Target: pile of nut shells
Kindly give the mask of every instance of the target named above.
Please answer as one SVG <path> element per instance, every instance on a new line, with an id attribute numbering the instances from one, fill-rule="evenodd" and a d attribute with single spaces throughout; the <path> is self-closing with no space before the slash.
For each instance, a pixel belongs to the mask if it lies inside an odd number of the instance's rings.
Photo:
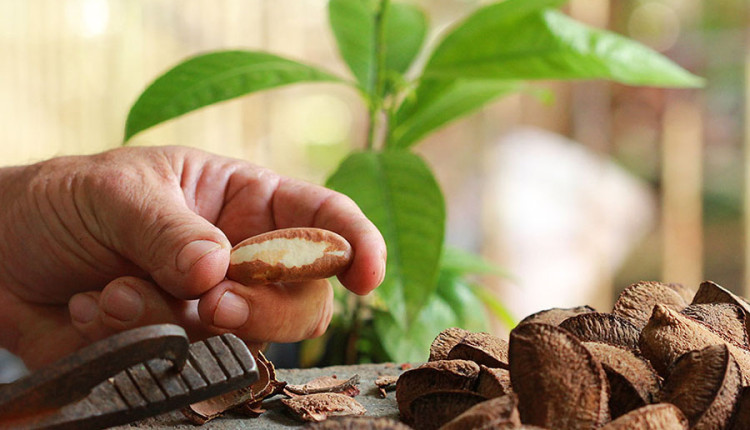
<path id="1" fill-rule="evenodd" d="M 255 418 L 264 412 L 262 405 L 263 400 L 282 391 L 287 384 L 277 379 L 274 365 L 259 351 L 254 354 L 259 376 L 258 380 L 249 386 L 187 406 L 180 411 L 192 424 L 201 425 L 218 417 L 229 411 L 235 412 Z"/>
<path id="2" fill-rule="evenodd" d="M 432 345 L 428 362 L 405 372 L 397 380 L 396 395 L 401 421 L 417 429 L 604 429 L 750 429 L 750 362 L 748 331 L 750 307 L 747 301 L 712 282 L 703 282 L 696 293 L 680 285 L 641 281 L 623 290 L 610 313 L 597 312 L 589 307 L 547 310 L 529 316 L 510 332 L 509 343 L 487 333 L 474 333 L 452 327 L 438 335 Z"/>

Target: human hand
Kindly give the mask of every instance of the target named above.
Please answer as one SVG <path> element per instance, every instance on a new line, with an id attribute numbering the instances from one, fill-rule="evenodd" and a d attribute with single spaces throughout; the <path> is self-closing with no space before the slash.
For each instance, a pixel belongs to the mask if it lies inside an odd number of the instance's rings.
<path id="1" fill-rule="evenodd" d="M 229 330 L 250 343 L 291 342 L 323 334 L 332 316 L 332 288 L 328 281 L 246 287 L 225 279 L 231 246 L 244 239 L 274 229 L 299 226 L 324 228 L 339 233 L 353 245 L 353 264 L 338 277 L 345 287 L 358 294 L 367 294 L 384 279 L 386 250 L 382 236 L 351 199 L 328 189 L 282 176 L 243 161 L 229 159 L 182 147 L 159 148 L 123 148 L 92 156 L 58 158 L 29 166 L 0 169 L 0 339 L 0 344 L 22 357 L 30 368 L 38 367 L 115 332 L 143 325 L 168 322 L 182 325 L 194 340 Z"/>

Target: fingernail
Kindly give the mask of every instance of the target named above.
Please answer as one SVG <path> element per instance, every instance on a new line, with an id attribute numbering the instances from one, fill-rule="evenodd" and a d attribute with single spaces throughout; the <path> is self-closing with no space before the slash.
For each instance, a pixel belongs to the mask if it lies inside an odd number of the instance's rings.
<path id="1" fill-rule="evenodd" d="M 242 297 L 230 291 L 226 291 L 219 300 L 214 315 L 213 324 L 217 327 L 229 329 L 235 329 L 240 327 L 245 324 L 249 316 L 249 306 L 247 301 Z"/>
<path id="2" fill-rule="evenodd" d="M 186 244 L 178 254 L 176 262 L 178 271 L 185 273 L 189 271 L 192 267 L 196 263 L 205 256 L 221 248 L 221 245 L 215 242 L 207 240 L 197 240 Z"/>
<path id="3" fill-rule="evenodd" d="M 381 255 L 382 260 L 382 264 L 380 266 L 380 273 L 378 285 L 382 284 L 385 278 L 387 269 L 387 255 L 386 251 L 383 251 Z"/>
<path id="4" fill-rule="evenodd" d="M 98 314 L 99 310 L 98 304 L 96 300 L 88 295 L 84 294 L 79 294 L 72 297 L 69 303 L 69 309 L 71 317 L 73 320 L 79 323 L 86 324 L 94 320 Z"/>
<path id="5" fill-rule="evenodd" d="M 102 306 L 105 313 L 112 317 L 122 321 L 132 321 L 138 319 L 142 314 L 144 310 L 144 300 L 140 293 L 128 286 L 124 285 L 119 285 L 104 295 L 102 299 Z"/>

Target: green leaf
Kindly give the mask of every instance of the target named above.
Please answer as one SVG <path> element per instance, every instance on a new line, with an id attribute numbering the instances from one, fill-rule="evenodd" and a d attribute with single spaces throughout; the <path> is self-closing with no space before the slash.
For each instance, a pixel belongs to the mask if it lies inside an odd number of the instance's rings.
<path id="1" fill-rule="evenodd" d="M 374 87 L 375 67 L 375 25 L 374 18 L 377 11 L 377 3 L 373 0 L 330 0 L 328 5 L 329 21 L 341 55 L 357 80 L 366 93 L 370 94 Z"/>
<path id="2" fill-rule="evenodd" d="M 257 91 L 299 82 L 340 81 L 340 79 L 316 68 L 267 53 L 243 51 L 222 51 L 193 57 L 179 64 L 158 78 L 142 93 L 129 112 L 125 129 L 125 142 L 137 133 L 155 125 L 199 108 Z"/>
<path id="3" fill-rule="evenodd" d="M 415 321 L 405 328 L 399 325 L 388 313 L 380 312 L 375 312 L 374 328 L 380 342 L 390 359 L 397 362 L 419 362 L 426 361 L 430 345 L 436 336 L 443 330 L 450 327 L 460 327 L 474 332 L 487 330 L 487 319 L 483 310 L 484 306 L 467 283 L 460 278 L 442 269 L 437 290 L 422 309 Z"/>
<path id="4" fill-rule="evenodd" d="M 590 28 L 548 7 L 560 2 L 536 0 L 508 0 L 481 8 L 446 36 L 434 51 L 423 72 L 425 77 L 445 79 L 461 78 L 522 80 L 531 79 L 610 79 L 627 84 L 676 87 L 696 87 L 702 85 L 702 80 L 686 71 L 660 54 L 636 42 L 610 32 Z"/>
<path id="5" fill-rule="evenodd" d="M 378 9 L 378 2 L 371 0 L 329 0 L 329 20 L 341 55 L 358 81 L 361 88 L 368 94 L 372 95 L 376 86 L 377 60 L 376 26 L 375 22 Z M 426 34 L 427 22 L 425 15 L 417 6 L 409 4 L 395 3 L 389 5 L 385 15 L 384 44 L 385 72 L 405 73 L 420 50 Z"/>
<path id="6" fill-rule="evenodd" d="M 441 262 L 441 269 L 458 275 L 493 275 L 508 278 L 512 276 L 504 269 L 486 260 L 480 256 L 457 248 L 445 246 Z"/>
<path id="7" fill-rule="evenodd" d="M 399 362 L 423 362 L 427 360 L 430 345 L 432 341 L 443 328 L 453 326 L 454 318 L 449 305 L 435 297 L 430 297 L 429 301 L 421 310 L 418 319 L 405 328 L 398 323 L 390 313 L 379 311 L 374 312 L 374 330 L 377 337 L 388 356 L 388 361 Z"/>
<path id="8" fill-rule="evenodd" d="M 463 328 L 470 331 L 483 331 L 487 330 L 487 316 L 484 311 L 483 303 L 473 290 L 470 283 L 463 277 L 451 272 L 447 267 L 443 267 L 439 278 L 437 292 L 437 297 L 447 303 L 455 316 L 455 321 L 453 325 Z"/>
<path id="9" fill-rule="evenodd" d="M 516 326 L 517 322 L 508 308 L 493 294 L 484 287 L 477 285 L 469 285 L 473 292 L 491 312 L 497 318 L 510 329 Z"/>
<path id="10" fill-rule="evenodd" d="M 387 12 L 385 26 L 385 66 L 388 71 L 395 71 L 402 74 L 406 72 L 420 51 L 427 32 L 427 19 L 423 11 L 416 5 L 405 3 L 391 3 Z"/>
<path id="11" fill-rule="evenodd" d="M 445 214 L 444 200 L 438 184 L 429 168 L 419 156 L 405 151 L 354 153 L 344 160 L 327 182 L 327 186 L 351 197 L 379 229 L 385 239 L 388 251 L 386 278 L 376 293 L 399 324 L 404 325 L 414 318 L 435 289 L 444 234 Z"/>
<path id="12" fill-rule="evenodd" d="M 392 121 L 387 142 L 388 148 L 406 148 L 412 145 L 429 133 L 461 117 L 472 113 L 491 101 L 505 95 L 519 90 L 521 86 L 520 82 L 486 79 L 459 79 L 445 80 L 430 79 L 421 81 L 413 98 L 406 101 L 401 105 Z"/>

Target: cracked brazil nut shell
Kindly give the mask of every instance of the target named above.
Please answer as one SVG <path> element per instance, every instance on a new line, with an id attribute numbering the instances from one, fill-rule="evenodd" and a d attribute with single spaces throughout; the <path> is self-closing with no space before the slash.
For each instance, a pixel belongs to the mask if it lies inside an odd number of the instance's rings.
<path id="1" fill-rule="evenodd" d="M 651 319 L 641 332 L 640 346 L 643 356 L 649 360 L 657 372 L 663 375 L 667 375 L 667 369 L 682 355 L 691 351 L 704 348 L 711 345 L 726 344 L 730 352 L 736 360 L 742 370 L 744 377 L 744 385 L 750 385 L 750 351 L 738 345 L 701 322 L 661 305 L 655 305 Z"/>
<path id="2" fill-rule="evenodd" d="M 611 417 L 614 419 L 630 411 L 651 403 L 656 398 L 661 387 L 661 380 L 649 362 L 632 350 L 622 347 L 596 342 L 583 342 L 584 346 L 602 366 L 607 377 L 610 395 L 609 404 Z"/>
<path id="3" fill-rule="evenodd" d="M 246 285 L 280 282 L 296 282 L 327 278 L 336 275 L 348 267 L 352 258 L 351 245 L 341 236 L 331 231 L 315 228 L 289 228 L 272 231 L 245 239 L 232 248 L 227 278 Z"/>
<path id="4" fill-rule="evenodd" d="M 518 408 L 523 423 L 554 429 L 596 429 L 609 421 L 609 394 L 607 378 L 602 365 L 580 341 L 567 330 L 552 325 L 540 323 L 524 323 L 511 330 L 509 351 L 510 369 L 510 377 L 513 389 L 519 399 Z"/>
<path id="5" fill-rule="evenodd" d="M 667 403 L 658 403 L 645 406 L 632 411 L 605 425 L 601 430 L 688 430 L 688 420 L 680 410 L 674 405 Z"/>
<path id="6" fill-rule="evenodd" d="M 608 313 L 590 312 L 580 314 L 569 318 L 559 324 L 560 327 L 570 331 L 582 341 L 598 342 L 625 347 L 634 350 L 638 350 L 638 345 L 640 333 L 639 329 L 634 325 L 624 318 L 614 314 Z"/>
<path id="7" fill-rule="evenodd" d="M 718 344 L 698 350 L 690 351 L 679 358 L 672 367 L 669 376 L 665 382 L 660 398 L 662 402 L 673 404 L 679 408 L 687 418 L 692 429 L 720 429 L 727 428 L 735 408 L 735 404 L 742 388 L 742 378 L 739 366 L 726 345 Z"/>

